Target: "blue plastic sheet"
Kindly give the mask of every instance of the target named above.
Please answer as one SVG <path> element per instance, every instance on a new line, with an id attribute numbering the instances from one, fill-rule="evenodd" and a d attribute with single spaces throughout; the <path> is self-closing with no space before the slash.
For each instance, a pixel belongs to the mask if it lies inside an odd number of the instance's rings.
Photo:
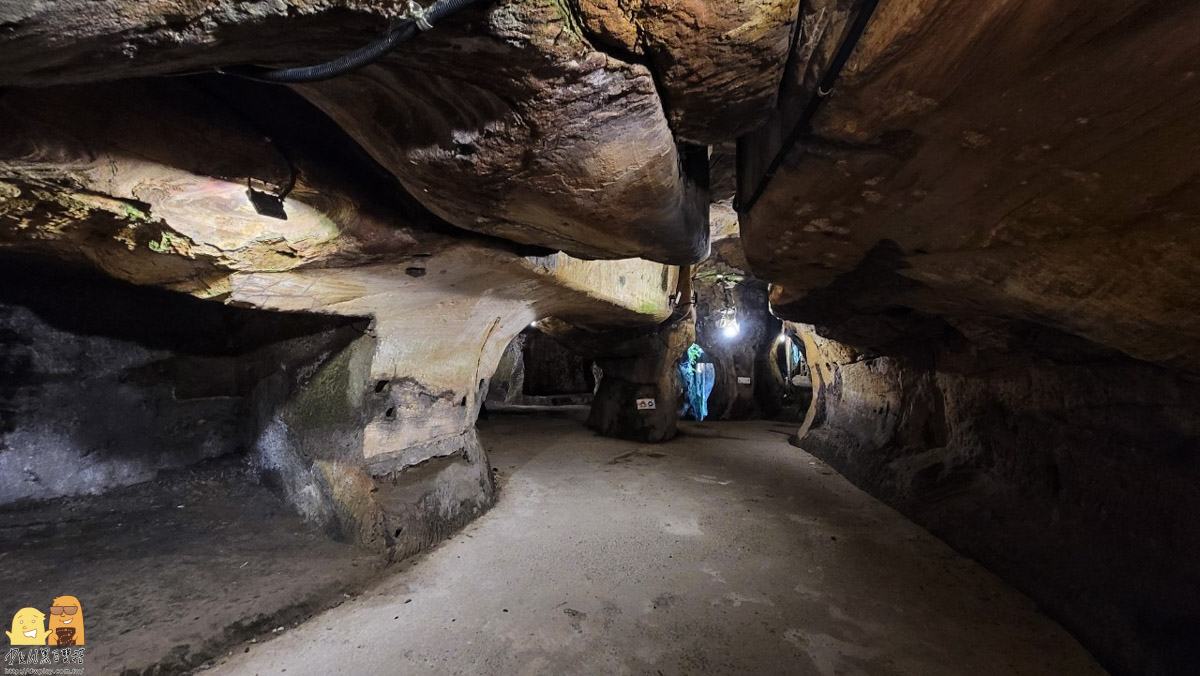
<path id="1" fill-rule="evenodd" d="M 715 369 L 713 364 L 707 360 L 703 349 L 693 343 L 678 364 L 678 377 L 684 393 L 684 403 L 679 417 L 683 417 L 690 413 L 698 420 L 703 420 L 708 416 L 707 402 L 715 383 Z"/>

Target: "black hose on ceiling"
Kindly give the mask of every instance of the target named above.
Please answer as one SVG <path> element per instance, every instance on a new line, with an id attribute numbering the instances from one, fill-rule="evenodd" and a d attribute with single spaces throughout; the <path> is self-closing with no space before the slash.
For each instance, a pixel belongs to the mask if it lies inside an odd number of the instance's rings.
<path id="1" fill-rule="evenodd" d="M 482 0 L 440 0 L 410 18 L 403 19 L 393 25 L 385 36 L 359 49 L 331 61 L 313 66 L 273 69 L 254 66 L 245 66 L 220 69 L 221 73 L 258 81 L 277 84 L 303 84 L 331 79 L 355 71 L 378 61 L 395 49 L 398 45 L 411 39 L 421 32 L 429 30 L 440 20 Z"/>

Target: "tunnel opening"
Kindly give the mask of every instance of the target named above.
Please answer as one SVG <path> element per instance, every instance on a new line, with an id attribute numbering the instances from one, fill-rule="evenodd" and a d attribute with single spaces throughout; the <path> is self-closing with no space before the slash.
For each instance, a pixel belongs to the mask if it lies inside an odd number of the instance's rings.
<path id="1" fill-rule="evenodd" d="M 495 371 L 487 381 L 486 405 L 489 413 L 519 407 L 589 407 L 601 376 L 595 362 L 571 350 L 569 346 L 544 333 L 534 325 L 523 330 L 507 345 Z"/>

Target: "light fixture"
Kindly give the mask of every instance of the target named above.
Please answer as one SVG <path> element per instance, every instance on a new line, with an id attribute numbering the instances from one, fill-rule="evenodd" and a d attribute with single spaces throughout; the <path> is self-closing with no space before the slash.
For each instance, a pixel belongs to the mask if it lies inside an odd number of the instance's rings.
<path id="1" fill-rule="evenodd" d="M 716 326 L 721 330 L 724 337 L 730 339 L 740 335 L 740 326 L 737 317 L 737 309 L 730 304 L 717 311 L 718 317 L 716 321 Z"/>
<path id="2" fill-rule="evenodd" d="M 732 291 L 737 282 L 735 280 L 719 277 L 718 282 L 722 288 L 722 307 L 716 311 L 716 327 L 722 330 L 722 335 L 727 339 L 732 339 L 740 335 L 740 326 L 737 318 L 738 314 Z"/>
<path id="3" fill-rule="evenodd" d="M 778 343 L 782 343 L 786 341 L 787 337 L 786 333 L 781 332 L 778 337 L 777 340 Z"/>

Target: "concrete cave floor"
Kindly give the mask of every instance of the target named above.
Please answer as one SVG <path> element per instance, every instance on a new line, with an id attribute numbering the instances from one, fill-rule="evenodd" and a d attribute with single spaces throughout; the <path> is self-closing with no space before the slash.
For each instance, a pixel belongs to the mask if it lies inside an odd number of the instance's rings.
<path id="1" fill-rule="evenodd" d="M 774 422 L 684 424 L 684 436 L 660 446 L 598 438 L 582 426 L 580 416 L 492 416 L 479 430 L 500 480 L 501 496 L 495 508 L 451 539 L 361 595 L 263 643 L 238 649 L 215 666 L 219 674 L 825 674 L 1103 674 L 1088 653 L 1026 598 L 787 442 L 795 427 Z"/>
<path id="2" fill-rule="evenodd" d="M 0 595 L 19 605 L 45 605 L 49 599 L 23 597 L 51 586 L 84 600 L 90 673 L 173 673 L 197 667 L 220 674 L 973 674 L 1104 674 L 1078 642 L 1013 589 L 786 441 L 796 426 L 779 423 L 684 423 L 681 437 L 667 444 L 647 445 L 600 438 L 581 425 L 585 409 L 494 416 L 478 425 L 502 491 L 494 509 L 431 551 L 387 568 L 377 558 L 309 530 L 267 491 L 219 465 L 97 498 L 74 499 L 56 513 L 29 508 L 0 513 Z"/>

